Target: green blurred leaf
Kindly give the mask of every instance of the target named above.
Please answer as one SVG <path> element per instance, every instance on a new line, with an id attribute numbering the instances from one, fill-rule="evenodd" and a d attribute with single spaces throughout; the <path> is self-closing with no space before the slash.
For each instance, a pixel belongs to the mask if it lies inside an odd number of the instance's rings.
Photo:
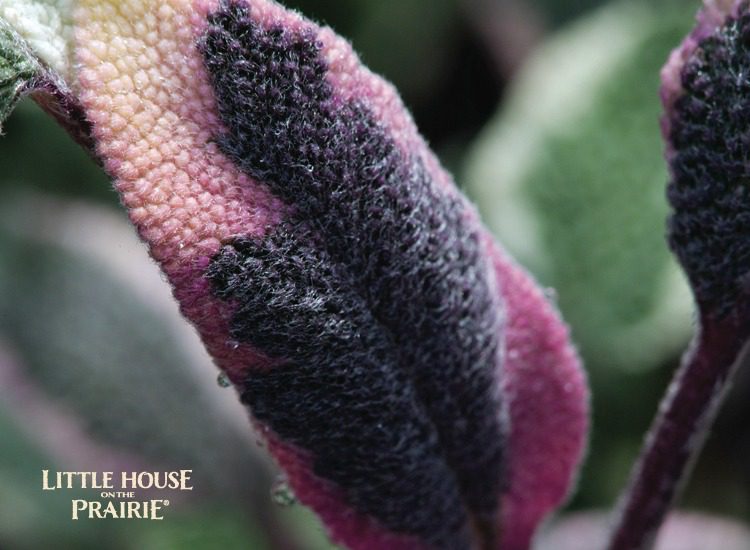
<path id="1" fill-rule="evenodd" d="M 132 525 L 126 530 L 129 540 L 128 547 L 134 550 L 212 550 L 219 548 L 223 550 L 267 550 L 271 548 L 259 529 L 245 518 L 226 509 L 216 509 L 207 505 L 198 510 L 170 517 L 169 521 L 149 522 L 134 527 Z"/>
<path id="2" fill-rule="evenodd" d="M 49 396 L 77 414 L 86 432 L 92 437 L 115 448 L 133 452 L 155 463 L 193 468 L 204 489 L 246 496 L 256 481 L 263 482 L 264 475 L 246 432 L 230 422 L 198 383 L 188 367 L 189 361 L 165 319 L 109 273 L 107 268 L 92 258 L 43 241 L 6 231 L 0 233 L 0 329 L 25 361 L 28 373 Z M 33 203 L 16 208 L 24 213 L 34 208 Z M 239 474 L 254 470 L 257 481 Z M 6 223 L 14 217 L 6 213 Z"/>
<path id="3" fill-rule="evenodd" d="M 72 547 L 84 549 L 101 547 L 96 541 L 107 531 L 107 525 L 99 522 L 83 522 L 72 524 L 70 518 L 71 498 L 86 498 L 82 491 L 44 492 L 41 488 L 41 470 L 59 467 L 56 459 L 50 456 L 32 441 L 19 418 L 9 413 L 5 403 L 0 402 L 0 485 L 0 545 L 17 550 L 34 550 L 47 547 Z"/>
<path id="4" fill-rule="evenodd" d="M 664 191 L 667 178 L 658 123 L 661 108 L 658 99 L 659 71 L 669 52 L 691 26 L 692 11 L 673 4 L 660 4 L 660 10 L 638 2 L 622 2 L 608 6 L 549 40 L 520 77 L 507 102 L 476 145 L 467 168 L 468 191 L 473 195 L 490 227 L 508 247 L 545 284 L 556 288 L 560 308 L 590 369 L 614 366 L 629 370 L 654 367 L 680 352 L 690 336 L 692 303 L 689 292 L 664 242 L 665 222 L 668 211 Z"/>

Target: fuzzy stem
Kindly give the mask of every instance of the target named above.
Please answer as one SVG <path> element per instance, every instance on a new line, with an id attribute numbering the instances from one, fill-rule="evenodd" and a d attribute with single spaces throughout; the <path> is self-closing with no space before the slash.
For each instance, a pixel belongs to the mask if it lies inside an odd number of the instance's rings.
<path id="1" fill-rule="evenodd" d="M 647 550 L 653 546 L 659 528 L 681 491 L 700 452 L 729 386 L 733 373 L 746 358 L 745 345 L 747 331 L 731 320 L 717 321 L 704 317 L 691 346 L 685 354 L 682 363 L 662 401 L 637 463 L 632 472 L 630 481 L 621 497 L 614 528 L 607 550 Z"/>
<path id="2" fill-rule="evenodd" d="M 97 154 L 94 140 L 91 134 L 90 124 L 86 119 L 82 108 L 73 95 L 60 88 L 53 85 L 52 81 L 45 81 L 43 87 L 30 93 L 30 97 L 48 114 L 52 116 L 62 128 L 66 130 L 73 140 L 80 145 L 99 166 L 103 166 L 103 162 Z"/>

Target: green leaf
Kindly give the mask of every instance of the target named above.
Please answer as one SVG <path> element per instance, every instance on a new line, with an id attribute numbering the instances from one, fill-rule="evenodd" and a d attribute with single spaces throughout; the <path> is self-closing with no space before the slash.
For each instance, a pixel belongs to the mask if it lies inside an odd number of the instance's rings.
<path id="1" fill-rule="evenodd" d="M 556 288 L 560 307 L 589 368 L 614 367 L 630 370 L 653 368 L 682 350 L 691 332 L 692 299 L 664 240 L 664 223 L 668 210 L 663 190 L 666 179 L 658 121 L 660 109 L 658 94 L 659 70 L 671 48 L 691 25 L 691 11 L 660 3 L 659 10 L 641 2 L 621 2 L 607 6 L 552 38 L 521 74 L 505 105 L 484 133 L 471 153 L 466 175 L 467 189 L 478 203 L 486 222 L 510 251 L 546 285 Z"/>
<path id="2" fill-rule="evenodd" d="M 32 89 L 34 79 L 42 73 L 42 67 L 19 36 L 4 20 L 0 19 L 0 127 L 24 92 Z"/>
<path id="3" fill-rule="evenodd" d="M 207 385 L 197 375 L 199 367 L 187 354 L 185 338 L 172 327 L 183 327 L 175 307 L 166 313 L 140 297 L 137 276 L 151 266 L 144 254 L 142 267 L 124 276 L 119 265 L 108 265 L 103 250 L 85 248 L 81 238 L 70 238 L 70 221 L 63 216 L 66 204 L 34 197 L 24 201 L 7 199 L 0 211 L 0 334 L 8 339 L 24 362 L 26 375 L 36 388 L 76 416 L 89 437 L 105 446 L 128 451 L 156 464 L 190 465 L 203 488 L 242 497 L 253 483 L 262 482 L 265 474 L 256 471 L 254 480 L 240 475 L 242 468 L 260 467 L 254 444 L 244 433 L 244 411 L 240 408 L 229 413 L 216 400 L 221 391 L 211 375 Z M 117 230 L 113 216 L 80 207 L 75 212 L 75 224 L 88 227 L 82 234 Z M 121 249 L 127 242 L 120 231 L 113 240 Z M 51 229 L 48 238 L 40 238 L 45 226 Z M 139 246 L 133 236 L 132 248 Z"/>

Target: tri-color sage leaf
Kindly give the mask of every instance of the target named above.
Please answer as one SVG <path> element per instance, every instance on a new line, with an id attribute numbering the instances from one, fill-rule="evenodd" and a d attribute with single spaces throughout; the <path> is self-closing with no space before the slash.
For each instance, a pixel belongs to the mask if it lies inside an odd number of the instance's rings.
<path id="1" fill-rule="evenodd" d="M 692 287 L 698 311 L 698 330 L 662 405 L 624 498 L 609 549 L 618 550 L 650 548 L 660 525 L 689 473 L 721 404 L 734 371 L 746 360 L 747 341 L 750 336 L 750 286 L 750 203 L 748 151 L 750 147 L 750 12 L 746 1 L 706 0 L 695 29 L 672 54 L 662 73 L 662 100 L 666 111 L 662 123 L 671 178 L 667 194 L 673 210 L 668 226 L 670 246 L 682 265 Z"/>
<path id="2" fill-rule="evenodd" d="M 527 549 L 537 524 L 566 497 L 582 454 L 587 428 L 588 390 L 565 326 L 540 289 L 495 244 L 421 138 L 393 88 L 362 66 L 349 45 L 335 34 L 268 0 L 172 0 L 165 2 L 79 0 L 75 20 L 75 87 L 100 157 L 139 232 L 172 285 L 184 315 L 193 322 L 217 364 L 236 387 L 299 500 L 319 513 L 333 540 L 350 548 Z"/>

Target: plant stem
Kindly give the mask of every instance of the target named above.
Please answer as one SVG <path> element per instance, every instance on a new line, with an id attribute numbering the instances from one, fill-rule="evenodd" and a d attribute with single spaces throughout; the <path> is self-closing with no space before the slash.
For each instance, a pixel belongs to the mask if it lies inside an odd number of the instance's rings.
<path id="1" fill-rule="evenodd" d="M 733 373 L 746 357 L 747 330 L 732 318 L 719 321 L 702 315 L 700 327 L 661 403 L 652 427 L 647 437 L 629 483 L 620 500 L 614 529 L 607 550 L 647 550 L 653 546 L 659 528 L 688 478 L 726 393 Z"/>
<path id="2" fill-rule="evenodd" d="M 102 165 L 102 161 L 97 154 L 94 140 L 91 134 L 91 126 L 79 101 L 67 84 L 60 78 L 51 72 L 47 71 L 29 84 L 31 97 L 41 108 L 53 117 L 84 150 L 88 153 L 97 164 Z"/>

